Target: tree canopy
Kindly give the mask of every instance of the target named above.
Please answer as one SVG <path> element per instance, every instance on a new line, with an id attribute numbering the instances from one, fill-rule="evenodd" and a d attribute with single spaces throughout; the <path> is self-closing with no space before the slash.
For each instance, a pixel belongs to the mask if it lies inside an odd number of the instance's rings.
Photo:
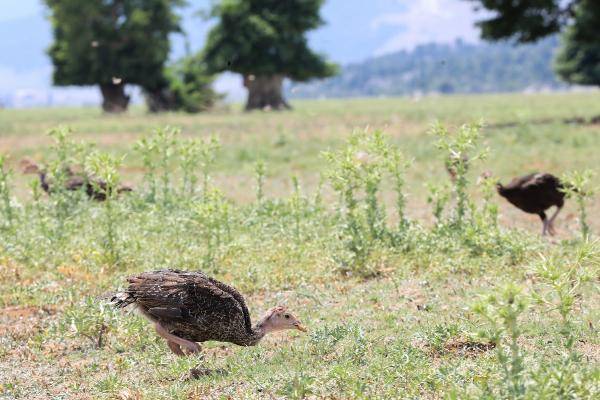
<path id="1" fill-rule="evenodd" d="M 219 23 L 209 32 L 205 53 L 209 66 L 217 72 L 230 71 L 242 74 L 267 75 L 281 74 L 294 80 L 302 81 L 317 77 L 326 77 L 334 72 L 333 66 L 325 61 L 323 57 L 309 49 L 305 35 L 306 32 L 317 28 L 324 23 L 318 12 L 324 0 L 224 0 L 213 8 L 211 15 L 219 19 Z"/>
<path id="2" fill-rule="evenodd" d="M 556 71 L 565 80 L 572 83 L 584 85 L 600 85 L 600 1 L 586 0 L 576 10 L 573 24 L 566 28 L 563 39 L 563 44 L 556 61 Z"/>
<path id="3" fill-rule="evenodd" d="M 277 96 L 276 92 L 281 90 L 282 77 L 298 81 L 304 81 L 333 75 L 336 70 L 335 66 L 309 48 L 305 32 L 316 29 L 324 23 L 319 13 L 324 0 L 224 0 L 213 7 L 211 16 L 219 20 L 209 33 L 205 50 L 206 61 L 210 69 L 215 72 L 230 71 L 242 74 L 249 89 L 249 103 L 254 91 L 257 96 L 257 106 L 268 105 L 279 106 Z M 259 78 L 254 82 L 255 77 Z"/>
<path id="4" fill-rule="evenodd" d="M 493 12 L 492 16 L 477 23 L 481 28 L 482 38 L 490 40 L 513 39 L 519 42 L 531 42 L 554 33 L 563 32 L 562 48 L 557 58 L 555 68 L 558 74 L 565 80 L 571 83 L 589 85 L 600 85 L 600 1 L 594 0 L 467 0 L 479 3 L 485 8 Z"/>
<path id="5" fill-rule="evenodd" d="M 173 8 L 186 4 L 184 0 L 45 0 L 49 9 L 54 35 L 54 42 L 48 51 L 54 65 L 53 81 L 58 85 L 100 85 L 105 100 L 104 107 L 106 111 L 121 111 L 128 106 L 123 89 L 125 84 L 135 84 L 144 87 L 152 84 L 163 75 L 163 68 L 170 52 L 169 33 L 180 32 L 179 19 Z"/>
<path id="6" fill-rule="evenodd" d="M 482 38 L 490 40 L 513 38 L 520 42 L 532 42 L 551 34 L 559 32 L 572 11 L 573 4 L 578 0 L 573 1 L 565 6 L 561 7 L 561 0 L 467 0 L 474 2 L 478 2 L 487 9 L 496 12 L 493 16 L 476 24 L 481 28 Z"/>

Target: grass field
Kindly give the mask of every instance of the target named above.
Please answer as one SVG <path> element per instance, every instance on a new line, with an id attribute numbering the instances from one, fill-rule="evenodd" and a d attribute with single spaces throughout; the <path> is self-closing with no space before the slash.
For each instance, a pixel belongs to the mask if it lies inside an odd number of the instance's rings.
<path id="1" fill-rule="evenodd" d="M 244 114 L 235 108 L 201 115 L 148 115 L 138 108 L 123 116 L 105 116 L 95 109 L 0 110 L 0 154 L 6 154 L 7 185 L 0 186 L 0 399 L 95 398 L 137 399 L 390 398 L 597 398 L 600 394 L 600 282 L 599 201 L 587 199 L 587 217 L 592 234 L 582 241 L 576 201 L 569 201 L 557 219 L 558 236 L 542 240 L 540 218 L 520 212 L 498 197 L 478 176 L 486 170 L 503 182 L 530 171 L 546 171 L 560 176 L 570 171 L 597 170 L 600 163 L 600 126 L 589 121 L 600 113 L 600 92 L 577 94 L 426 97 L 419 99 L 330 100 L 297 102 L 293 112 Z M 257 347 L 245 348 L 219 343 L 205 343 L 202 357 L 176 358 L 140 316 L 113 309 L 101 296 L 124 286 L 124 278 L 132 273 L 166 267 L 204 271 L 238 288 L 245 295 L 253 319 L 275 304 L 287 305 L 309 328 L 308 334 L 282 332 L 267 338 Z M 32 183 L 36 177 L 19 173 L 18 161 L 25 156 L 49 165 L 60 179 L 60 160 L 81 165 L 112 182 L 132 183 L 135 192 L 101 203 L 86 200 L 84 194 L 60 191 L 49 198 Z M 468 154 L 486 151 L 486 159 L 473 161 L 466 176 L 466 208 L 461 219 L 444 165 L 446 153 L 435 145 L 440 139 L 428 131 L 437 120 L 455 135 L 462 124 L 485 121 Z M 168 125 L 181 128 L 179 137 L 156 136 L 152 130 Z M 50 137 L 47 132 L 60 124 L 72 128 L 73 134 L 58 144 L 62 130 Z M 396 171 L 391 167 L 399 154 L 411 164 Z M 140 150 L 135 144 L 145 138 L 157 146 Z M 219 141 L 219 150 L 207 144 L 212 134 Z M 374 131 L 386 134 L 378 143 Z M 589 185 L 598 186 L 597 174 Z"/>

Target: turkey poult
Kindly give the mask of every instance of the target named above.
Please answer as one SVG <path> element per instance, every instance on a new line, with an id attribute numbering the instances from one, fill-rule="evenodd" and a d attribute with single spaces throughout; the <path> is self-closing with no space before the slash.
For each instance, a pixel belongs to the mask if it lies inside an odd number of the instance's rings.
<path id="1" fill-rule="evenodd" d="M 543 223 L 542 236 L 546 235 L 546 233 L 555 234 L 554 221 L 564 205 L 565 194 L 563 190 L 564 186 L 557 177 L 548 173 L 533 173 L 520 177 L 514 178 L 506 187 L 497 182 L 497 190 L 500 195 L 505 198 L 513 205 L 525 212 L 539 215 Z M 556 210 L 550 219 L 547 218 L 545 211 L 552 206 L 557 206 Z"/>
<path id="2" fill-rule="evenodd" d="M 84 188 L 86 195 L 91 199 L 102 201 L 106 200 L 106 183 L 98 179 L 93 179 L 80 174 L 74 173 L 71 168 L 67 166 L 64 170 L 64 175 L 66 178 L 64 185 L 65 189 L 71 191 L 76 191 Z M 42 188 L 46 193 L 51 194 L 54 190 L 52 183 L 48 179 L 47 172 L 30 159 L 26 158 L 20 161 L 22 172 L 26 174 L 37 174 L 40 180 L 40 184 Z M 117 193 L 130 192 L 134 189 L 125 185 L 117 187 Z"/>
<path id="3" fill-rule="evenodd" d="M 129 285 L 126 290 L 113 296 L 112 300 L 115 305 L 122 308 L 132 304 L 148 319 L 153 323 L 159 336 L 165 339 L 171 351 L 180 356 L 185 355 L 181 347 L 187 349 L 190 354 L 201 351 L 197 342 L 214 341 L 228 342 L 243 346 L 254 346 L 268 333 L 282 330 L 295 329 L 306 333 L 306 329 L 296 317 L 280 306 L 270 309 L 253 327 L 243 296 L 233 287 L 214 279 L 199 271 L 189 272 L 174 270 L 161 270 L 147 272 L 127 278 Z"/>

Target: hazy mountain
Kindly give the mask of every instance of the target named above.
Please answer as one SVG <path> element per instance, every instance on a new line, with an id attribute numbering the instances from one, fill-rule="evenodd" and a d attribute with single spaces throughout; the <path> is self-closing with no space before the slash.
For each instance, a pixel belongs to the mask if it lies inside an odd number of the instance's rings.
<path id="1" fill-rule="evenodd" d="M 472 93 L 518 91 L 529 89 L 559 88 L 566 86 L 559 82 L 552 70 L 552 63 L 555 51 L 558 45 L 558 38 L 552 37 L 535 44 L 515 46 L 509 43 L 487 44 L 469 44 L 459 41 L 453 44 L 429 44 L 417 46 L 413 51 L 401 51 L 349 65 L 343 68 L 340 75 L 327 80 L 294 86 L 291 94 L 295 97 L 338 97 L 396 95 L 437 92 L 444 93 Z"/>

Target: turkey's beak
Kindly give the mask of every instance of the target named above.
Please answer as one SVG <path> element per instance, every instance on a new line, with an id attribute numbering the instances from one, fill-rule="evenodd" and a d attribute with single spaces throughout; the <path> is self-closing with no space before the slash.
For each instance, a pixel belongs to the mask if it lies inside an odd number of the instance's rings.
<path id="1" fill-rule="evenodd" d="M 303 332 L 307 332 L 307 329 L 302 323 L 298 322 L 295 325 L 296 329 L 298 329 L 298 330 Z"/>

